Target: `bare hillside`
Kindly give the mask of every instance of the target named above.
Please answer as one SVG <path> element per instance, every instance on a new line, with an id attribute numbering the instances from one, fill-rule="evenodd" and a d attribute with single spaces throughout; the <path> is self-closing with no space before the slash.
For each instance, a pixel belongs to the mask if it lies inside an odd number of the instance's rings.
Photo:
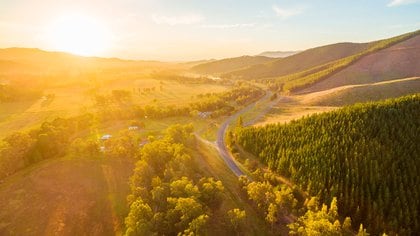
<path id="1" fill-rule="evenodd" d="M 383 50 L 376 52 L 364 57 L 348 67 L 326 79 L 317 83 L 309 88 L 302 91 L 304 93 L 320 91 L 346 85 L 351 85 L 373 83 L 393 79 L 417 76 L 420 76 L 420 35 L 419 35 L 402 42 Z"/>
<path id="2" fill-rule="evenodd" d="M 414 78 L 409 78 L 385 81 L 371 84 L 355 85 L 348 85 L 326 90 L 309 94 L 303 96 L 302 103 L 307 105 L 326 106 L 340 106 L 349 105 L 360 102 L 378 101 L 383 99 L 394 98 L 410 94 L 417 93 L 420 91 L 420 77 L 412 77 Z"/>

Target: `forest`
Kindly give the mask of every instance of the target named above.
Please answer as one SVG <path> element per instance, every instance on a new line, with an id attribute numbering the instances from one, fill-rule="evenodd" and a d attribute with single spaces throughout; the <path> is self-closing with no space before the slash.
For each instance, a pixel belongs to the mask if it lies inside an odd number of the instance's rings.
<path id="1" fill-rule="evenodd" d="M 173 125 L 166 130 L 166 135 L 161 139 L 155 140 L 147 144 L 139 150 L 135 156 L 137 161 L 134 173 L 130 179 L 131 194 L 127 197 L 130 210 L 125 220 L 126 228 L 125 235 L 206 235 L 209 231 L 209 224 L 215 211 L 219 210 L 223 200 L 224 187 L 221 181 L 208 177 L 203 176 L 194 160 L 190 154 L 190 147 L 196 142 L 191 125 Z M 222 219 L 222 222 L 218 222 L 218 227 L 223 228 L 226 233 L 239 233 L 245 221 L 246 214 L 244 210 L 236 208 L 226 211 L 226 219 Z"/>
<path id="2" fill-rule="evenodd" d="M 301 189 L 311 195 L 318 197 L 321 203 L 329 204 L 336 197 L 340 216 L 350 216 L 355 229 L 361 224 L 371 233 L 375 235 L 385 233 L 393 235 L 412 235 L 420 231 L 419 213 L 420 201 L 420 178 L 418 174 L 420 167 L 420 135 L 420 96 L 418 94 L 379 102 L 353 105 L 336 111 L 308 116 L 285 124 L 274 124 L 261 127 L 251 127 L 236 129 L 233 141 L 250 153 L 256 156 L 272 170 L 280 175 L 288 178 Z"/>

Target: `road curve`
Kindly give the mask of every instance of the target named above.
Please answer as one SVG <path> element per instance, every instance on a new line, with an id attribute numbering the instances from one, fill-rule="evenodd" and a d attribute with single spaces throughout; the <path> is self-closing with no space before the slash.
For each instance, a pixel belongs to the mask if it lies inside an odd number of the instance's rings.
<path id="1" fill-rule="evenodd" d="M 234 121 L 240 116 L 246 112 L 250 110 L 259 102 L 269 98 L 272 94 L 271 92 L 266 92 L 265 96 L 264 96 L 257 101 L 247 106 L 241 110 L 229 117 L 221 126 L 218 131 L 217 136 L 216 144 L 220 155 L 227 165 L 236 176 L 246 175 L 238 166 L 230 153 L 227 148 L 225 140 L 225 135 L 230 124 Z"/>

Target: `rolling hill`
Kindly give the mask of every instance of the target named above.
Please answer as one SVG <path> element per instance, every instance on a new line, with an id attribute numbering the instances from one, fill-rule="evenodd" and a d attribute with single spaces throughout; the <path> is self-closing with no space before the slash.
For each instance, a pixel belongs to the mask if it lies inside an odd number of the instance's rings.
<path id="1" fill-rule="evenodd" d="M 197 73 L 206 74 L 213 74 L 217 75 L 230 72 L 251 66 L 272 61 L 276 59 L 268 57 L 262 56 L 242 56 L 240 57 L 230 58 L 219 60 L 214 61 L 206 63 L 200 64 L 191 68 L 191 70 Z"/>
<path id="2" fill-rule="evenodd" d="M 258 64 L 239 70 L 224 74 L 223 76 L 231 78 L 250 79 L 259 79 L 280 76 L 297 72 L 333 61 L 363 51 L 369 47 L 369 43 L 339 43 L 335 44 L 329 45 L 306 50 L 300 53 L 285 58 Z"/>
<path id="3" fill-rule="evenodd" d="M 262 56 L 274 58 L 283 58 L 294 55 L 301 52 L 302 51 L 266 51 L 256 55 L 258 56 Z"/>
<path id="4" fill-rule="evenodd" d="M 29 79 L 33 82 L 39 80 L 46 80 L 50 78 L 49 82 L 63 82 L 67 79 L 73 80 L 85 80 L 84 76 L 96 74 L 104 72 L 122 75 L 130 75 L 134 74 L 141 75 L 149 74 L 159 68 L 165 67 L 169 68 L 174 64 L 152 61 L 143 61 L 125 60 L 114 58 L 84 57 L 62 52 L 54 52 L 46 51 L 34 48 L 6 48 L 0 50 L 0 77 L 4 80 L 15 81 L 25 79 Z"/>
<path id="5" fill-rule="evenodd" d="M 420 35 L 416 36 L 385 49 L 375 52 L 364 57 L 349 66 L 327 78 L 302 91 L 302 93 L 319 91 L 345 85 L 350 85 L 372 83 L 393 79 L 402 78 L 420 75 Z"/>

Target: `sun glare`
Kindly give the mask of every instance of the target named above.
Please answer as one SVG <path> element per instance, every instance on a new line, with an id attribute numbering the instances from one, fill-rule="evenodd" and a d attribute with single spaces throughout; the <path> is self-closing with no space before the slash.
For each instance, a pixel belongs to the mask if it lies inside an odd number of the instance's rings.
<path id="1" fill-rule="evenodd" d="M 102 52 L 108 48 L 110 35 L 106 28 L 93 18 L 81 15 L 65 15 L 56 20 L 49 28 L 48 32 L 48 36 L 51 41 L 52 46 L 55 50 L 64 51 L 80 55 L 88 56 L 92 56 Z"/>

